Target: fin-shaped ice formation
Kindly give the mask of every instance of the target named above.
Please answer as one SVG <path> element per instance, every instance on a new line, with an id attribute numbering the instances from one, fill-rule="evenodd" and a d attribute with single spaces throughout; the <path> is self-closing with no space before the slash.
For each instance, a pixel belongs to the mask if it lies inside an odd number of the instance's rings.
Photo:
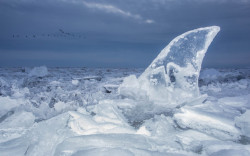
<path id="1" fill-rule="evenodd" d="M 177 37 L 173 40 L 166 46 L 149 66 L 142 75 L 138 78 L 136 83 L 135 77 L 130 77 L 127 81 L 134 82 L 130 86 L 125 80 L 125 84 L 122 84 L 120 88 L 120 93 L 123 94 L 123 93 L 131 95 L 128 90 L 132 89 L 132 92 L 138 92 L 133 94 L 137 96 L 140 89 L 140 98 L 142 93 L 145 93 L 147 98 L 157 104 L 164 105 L 168 104 L 173 105 L 179 104 L 184 102 L 195 97 L 199 96 L 198 80 L 201 67 L 202 61 L 209 46 L 218 32 L 220 31 L 220 27 L 216 26 L 212 26 L 210 27 L 201 28 L 189 31 Z M 131 89 L 123 89 L 127 87 Z"/>

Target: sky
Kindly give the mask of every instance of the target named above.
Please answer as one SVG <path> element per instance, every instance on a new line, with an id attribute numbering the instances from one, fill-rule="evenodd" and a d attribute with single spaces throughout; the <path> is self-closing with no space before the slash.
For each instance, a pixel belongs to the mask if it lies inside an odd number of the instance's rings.
<path id="1" fill-rule="evenodd" d="M 103 67 L 146 68 L 151 62 L 168 43 L 177 36 L 187 31 L 201 27 L 216 25 L 221 27 L 221 31 L 216 37 L 210 46 L 204 59 L 202 66 L 204 68 L 227 68 L 250 67 L 250 0 L 137 0 L 139 1 L 131 0 L 0 0 L 0 67 L 40 66 L 45 65 L 49 67 Z"/>

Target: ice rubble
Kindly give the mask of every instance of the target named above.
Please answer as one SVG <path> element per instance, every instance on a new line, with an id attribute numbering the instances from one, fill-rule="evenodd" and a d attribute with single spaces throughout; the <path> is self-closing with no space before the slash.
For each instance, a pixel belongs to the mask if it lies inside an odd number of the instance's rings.
<path id="1" fill-rule="evenodd" d="M 250 93 L 248 76 L 238 79 L 239 75 L 226 72 L 231 74 L 232 81 L 223 81 L 229 75 L 215 69 L 203 71 L 200 95 L 198 85 L 198 79 L 202 61 L 208 47 L 219 30 L 219 27 L 213 26 L 190 31 L 174 39 L 157 57 L 141 76 L 138 77 L 130 73 L 140 73 L 136 71 L 130 72 L 121 69 L 112 71 L 108 70 L 78 69 L 50 69 L 50 75 L 22 73 L 10 77 L 11 73 L 17 73 L 17 71 L 5 70 L 6 75 L 2 74 L 0 95 L 0 155 L 56 155 L 73 156 L 82 155 L 181 155 L 250 155 L 249 127 Z M 244 89 L 244 95 L 236 96 L 228 96 L 231 85 Z M 221 91 L 217 92 L 209 89 L 219 84 Z M 212 96 L 226 89 L 226 93 L 221 93 L 219 97 Z M 17 77 L 22 77 L 19 81 L 11 80 Z M 115 90 L 120 83 L 119 93 Z M 130 75 L 123 80 L 124 75 Z M 111 73 L 115 73 L 116 77 Z"/>

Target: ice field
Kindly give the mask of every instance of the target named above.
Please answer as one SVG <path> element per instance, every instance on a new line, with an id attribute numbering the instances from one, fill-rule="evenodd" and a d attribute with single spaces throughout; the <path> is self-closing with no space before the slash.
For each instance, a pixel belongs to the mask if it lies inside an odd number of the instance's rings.
<path id="1" fill-rule="evenodd" d="M 104 156 L 117 155 L 124 156 L 137 155 L 141 156 L 176 155 L 191 155 L 234 156 L 239 155 L 250 156 L 250 68 L 240 69 L 201 69 L 202 60 L 209 46 L 220 29 L 216 26 L 194 29 L 177 37 L 168 44 L 152 62 L 147 69 L 81 68 L 48 68 L 44 66 L 32 68 L 0 68 L 0 156 L 21 156 L 25 155 L 32 156 L 87 156 L 100 155 Z"/>

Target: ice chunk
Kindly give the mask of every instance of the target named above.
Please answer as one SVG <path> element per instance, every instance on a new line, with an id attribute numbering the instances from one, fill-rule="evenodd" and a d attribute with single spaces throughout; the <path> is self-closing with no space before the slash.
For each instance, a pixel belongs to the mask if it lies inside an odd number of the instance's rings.
<path id="1" fill-rule="evenodd" d="M 170 103 L 179 103 L 184 101 L 188 98 L 192 98 L 199 95 L 198 81 L 199 73 L 201 68 L 201 64 L 204 56 L 210 44 L 215 36 L 219 32 L 220 28 L 216 26 L 201 28 L 190 31 L 183 34 L 179 36 L 172 40 L 168 46 L 161 51 L 161 52 L 151 64 L 139 78 L 140 83 L 143 84 L 142 88 L 146 90 L 148 94 L 151 99 L 156 100 L 162 99 L 165 101 L 170 101 Z M 171 99 L 172 101 L 168 100 Z"/>
<path id="2" fill-rule="evenodd" d="M 48 75 L 48 70 L 46 66 L 41 66 L 39 67 L 35 67 L 30 71 L 29 76 L 43 77 L 47 75 Z"/>
<path id="3" fill-rule="evenodd" d="M 33 114 L 34 113 L 28 112 L 15 112 L 14 114 L 7 118 L 3 121 L 1 123 L 0 127 L 1 131 L 3 129 L 11 129 L 11 128 L 13 129 L 21 127 L 22 128 L 27 128 L 32 126 L 34 122 L 35 118 Z"/>
<path id="4" fill-rule="evenodd" d="M 21 136 L 26 133 L 26 132 L 33 124 L 35 120 L 35 116 L 30 112 L 15 112 L 13 111 L 10 115 L 5 117 L 7 118 L 2 121 L 0 121 L 0 142 L 4 142 L 12 139 L 17 138 Z"/>
<path id="5" fill-rule="evenodd" d="M 64 139 L 73 135 L 67 125 L 69 119 L 69 115 L 68 113 L 64 113 L 57 116 L 48 120 L 39 122 L 40 123 L 35 123 L 29 131 L 20 137 L 15 139 L 10 140 L 2 143 L 0 143 L 0 155 L 2 156 L 15 155 L 15 156 L 32 155 L 42 156 L 47 155 L 53 155 L 57 145 L 63 141 Z"/>
<path id="6" fill-rule="evenodd" d="M 180 113 L 175 113 L 174 118 L 179 126 L 184 129 L 187 128 L 191 128 L 210 135 L 218 138 L 222 140 L 232 140 L 236 141 L 236 140 L 240 139 L 240 133 L 238 129 L 234 126 L 234 122 L 231 121 L 227 119 L 216 115 L 211 113 L 206 113 L 202 111 L 194 110 L 193 110 L 189 108 L 182 108 Z"/>
<path id="7" fill-rule="evenodd" d="M 98 134 L 103 133 L 101 134 L 110 133 L 135 133 L 135 131 L 130 127 L 126 121 L 126 120 L 122 115 L 120 111 L 112 102 L 113 101 L 104 101 L 106 100 L 102 101 L 97 105 L 95 105 L 92 111 L 92 115 L 85 112 L 79 111 L 70 111 L 71 119 L 69 122 L 69 127 L 76 133 L 80 135 L 85 135 Z"/>
<path id="8" fill-rule="evenodd" d="M 250 94 L 246 94 L 248 95 L 237 96 L 231 97 L 224 97 L 217 100 L 221 103 L 223 103 L 229 106 L 241 108 L 249 108 L 249 106 L 248 106 L 250 102 Z"/>
<path id="9" fill-rule="evenodd" d="M 250 154 L 250 152 L 244 149 L 225 149 L 221 150 L 210 155 L 213 156 L 249 156 Z"/>
<path id="10" fill-rule="evenodd" d="M 25 103 L 26 102 L 22 99 L 13 99 L 7 96 L 8 97 L 0 97 L 0 117 L 9 111 L 15 108 L 16 107 L 20 106 L 20 105 Z"/>
<path id="11" fill-rule="evenodd" d="M 62 112 L 64 110 L 70 110 L 70 104 L 68 103 L 62 102 L 60 101 L 56 103 L 55 102 L 54 107 L 57 112 Z"/>
<path id="12" fill-rule="evenodd" d="M 86 76 L 88 77 L 84 77 L 83 80 L 94 80 L 101 81 L 102 77 L 100 76 Z"/>
<path id="13" fill-rule="evenodd" d="M 213 142 L 215 141 L 208 143 L 206 146 L 206 148 L 204 148 L 206 155 L 217 156 L 246 156 L 250 155 L 250 146 L 248 145 L 242 146 L 242 145 L 231 142 Z"/>
<path id="14" fill-rule="evenodd" d="M 157 104 L 164 105 L 176 105 L 195 97 L 199 96 L 198 79 L 199 75 L 203 58 L 209 46 L 220 29 L 218 26 L 213 26 L 209 27 L 201 28 L 189 31 L 177 37 L 169 43 L 169 45 L 164 48 L 156 58 L 138 79 L 137 82 L 134 79 L 130 85 L 125 81 L 126 84 L 121 85 L 120 89 L 120 93 L 123 94 L 126 87 L 128 88 L 132 88 L 132 93 L 136 94 L 138 89 L 143 90 L 146 94 L 149 99 L 153 101 Z"/>
<path id="15" fill-rule="evenodd" d="M 176 142 L 180 143 L 184 149 L 188 151 L 192 151 L 196 153 L 201 154 L 203 150 L 204 146 L 204 143 L 207 142 L 215 141 L 218 142 L 217 139 L 200 132 L 193 130 L 186 130 L 188 131 L 184 131 L 176 135 Z"/>
<path id="16" fill-rule="evenodd" d="M 25 95 L 26 97 L 29 93 L 30 95 L 29 89 L 27 87 L 23 88 L 18 88 L 14 86 L 12 86 L 11 91 L 13 92 L 12 97 L 17 98 L 25 98 Z"/>
<path id="17" fill-rule="evenodd" d="M 147 136 L 151 136 L 151 133 L 147 130 L 145 126 L 141 126 L 137 131 L 136 134 L 144 135 Z"/>
<path id="18" fill-rule="evenodd" d="M 210 69 L 206 69 L 201 72 L 200 77 L 201 79 L 212 80 L 217 78 L 222 75 L 221 74 L 218 70 L 212 68 Z"/>
<path id="19" fill-rule="evenodd" d="M 193 154 L 189 154 L 186 152 L 178 151 L 180 152 L 174 151 L 169 147 L 168 150 L 164 151 L 159 150 L 157 144 L 151 139 L 145 137 L 141 135 L 129 134 L 98 134 L 94 135 L 89 135 L 74 137 L 66 139 L 60 144 L 56 147 L 55 155 L 67 155 L 65 156 L 74 155 L 74 156 L 81 155 L 105 155 L 103 156 L 110 155 L 110 156 L 117 155 L 124 155 L 128 156 L 141 155 L 149 156 L 178 155 L 195 155 Z M 168 145 L 162 145 L 168 147 Z"/>
<path id="20" fill-rule="evenodd" d="M 143 90 L 140 89 L 140 84 L 138 80 L 135 75 L 131 75 L 129 76 L 124 78 L 123 82 L 119 87 L 119 93 L 124 96 L 127 97 L 129 97 L 133 99 L 146 99 L 147 97 L 147 92 Z"/>
<path id="21" fill-rule="evenodd" d="M 250 117 L 250 110 L 247 110 L 244 114 L 239 117 L 236 117 L 235 121 L 237 126 L 240 127 L 243 134 L 244 135 L 250 137 L 250 119 L 249 121 Z"/>
<path id="22" fill-rule="evenodd" d="M 155 115 L 154 118 L 152 118 L 148 120 L 145 121 L 142 127 L 146 127 L 146 131 L 147 129 L 151 134 L 151 136 L 156 137 L 158 137 L 162 139 L 168 139 L 172 136 L 171 135 L 175 134 L 176 130 L 175 124 L 174 123 L 170 117 L 167 117 L 162 114 L 163 115 Z M 139 131 L 141 129 L 140 127 Z"/>
<path id="23" fill-rule="evenodd" d="M 72 84 L 74 85 L 78 85 L 79 81 L 80 80 L 72 80 Z"/>

